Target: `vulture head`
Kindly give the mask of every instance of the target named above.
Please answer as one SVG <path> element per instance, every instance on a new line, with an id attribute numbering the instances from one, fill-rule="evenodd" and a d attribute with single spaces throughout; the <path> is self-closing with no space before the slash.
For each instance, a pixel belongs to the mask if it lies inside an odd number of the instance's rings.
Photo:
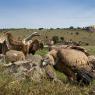
<path id="1" fill-rule="evenodd" d="M 37 40 L 35 40 L 30 44 L 29 49 L 29 55 L 31 52 L 34 56 L 35 52 L 39 49 L 39 41 Z"/>
<path id="2" fill-rule="evenodd" d="M 42 66 L 43 65 L 44 66 L 49 64 L 53 66 L 55 65 L 55 63 L 57 56 L 57 50 L 54 49 L 52 50 L 49 52 L 48 51 L 48 55 L 47 53 L 43 58 Z"/>

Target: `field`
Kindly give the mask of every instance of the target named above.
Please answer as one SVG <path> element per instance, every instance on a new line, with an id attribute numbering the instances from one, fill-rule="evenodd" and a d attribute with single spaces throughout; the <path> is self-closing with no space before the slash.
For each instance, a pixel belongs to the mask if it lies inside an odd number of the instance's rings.
<path id="1" fill-rule="evenodd" d="M 81 41 L 87 43 L 91 46 L 95 45 L 95 32 L 90 32 L 86 30 L 80 29 L 41 29 L 43 30 L 35 29 L 5 29 L 7 30 L 2 30 L 0 31 L 10 32 L 16 37 L 18 37 L 22 39 L 26 37 L 32 33 L 33 32 L 39 32 L 37 33 L 41 34 L 41 36 L 37 38 L 39 39 L 43 41 L 43 42 L 46 41 L 46 37 L 47 35 L 48 39 L 51 39 L 53 35 L 54 36 L 58 36 L 60 39 L 60 37 L 64 37 L 65 42 L 66 41 L 70 41 L 71 40 L 77 42 Z"/>
<path id="2" fill-rule="evenodd" d="M 70 83 L 68 81 L 66 77 L 66 76 L 61 73 L 57 71 L 55 71 L 57 75 L 57 77 L 63 81 L 63 83 L 62 84 L 52 81 L 48 80 L 44 80 L 40 83 L 35 83 L 28 79 L 20 80 L 15 79 L 14 76 L 10 75 L 7 74 L 2 71 L 4 71 L 4 67 L 3 69 L 2 64 L 0 64 L 0 95 L 95 95 L 95 81 L 94 81 L 88 86 L 81 86 L 76 84 Z M 44 41 L 47 39 L 44 37 L 48 36 L 50 39 L 53 35 L 54 36 L 64 37 L 65 40 L 69 40 L 72 39 L 74 41 L 83 41 L 89 43 L 89 45 L 87 46 L 82 46 L 87 49 L 89 53 L 95 55 L 95 33 L 90 33 L 85 30 L 80 30 L 82 29 L 76 30 L 60 29 L 45 29 L 41 30 L 33 29 L 14 29 L 10 29 L 8 30 L 2 30 L 6 32 L 8 32 L 7 31 L 12 33 L 14 36 L 19 37 L 19 35 L 21 39 L 22 39 L 33 32 L 39 32 L 41 35 L 40 39 L 43 41 Z M 42 56 L 46 54 L 47 53 L 47 49 L 42 49 L 44 50 L 37 51 L 36 54 L 38 54 Z M 75 34 L 78 32 L 78 35 Z"/>
<path id="3" fill-rule="evenodd" d="M 47 80 L 49 79 L 41 81 L 40 83 L 36 83 L 28 79 L 20 80 L 18 80 L 11 75 L 9 75 L 3 72 L 4 68 L 2 67 L 2 63 L 0 66 L 0 95 L 95 95 L 95 84 L 94 80 L 89 86 L 81 86 L 76 84 L 70 83 L 68 81 L 65 75 L 57 71 L 55 71 L 56 73 L 58 78 L 64 82 L 61 84 L 53 81 Z M 39 54 L 43 56 L 43 55 L 47 53 L 47 50 L 45 49 L 41 51 L 39 51 L 35 54 Z M 93 52 L 91 45 L 90 47 L 86 47 L 89 51 L 90 52 L 95 54 L 95 52 Z"/>

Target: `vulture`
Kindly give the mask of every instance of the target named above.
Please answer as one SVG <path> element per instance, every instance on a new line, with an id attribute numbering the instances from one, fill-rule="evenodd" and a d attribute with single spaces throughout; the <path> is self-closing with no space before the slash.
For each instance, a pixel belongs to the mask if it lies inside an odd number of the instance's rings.
<path id="1" fill-rule="evenodd" d="M 74 46 L 70 46 L 66 47 L 64 49 L 64 47 L 53 49 L 49 52 L 45 56 L 43 59 L 42 65 L 44 66 L 48 64 L 53 65 L 54 68 L 59 71 L 64 73 L 70 81 L 76 81 L 80 83 L 80 82 L 86 84 L 90 84 L 93 79 L 95 78 L 93 70 L 93 66 L 90 62 L 88 56 L 89 55 L 83 48 L 75 46 L 73 47 Z"/>
<path id="2" fill-rule="evenodd" d="M 6 52 L 7 50 L 8 52 L 8 47 L 6 43 L 6 38 L 4 34 L 0 36 L 0 54 L 5 54 Z"/>
<path id="3" fill-rule="evenodd" d="M 21 51 L 26 55 L 29 53 L 35 54 L 36 50 L 38 50 L 39 46 L 39 41 L 37 40 L 32 41 L 31 39 L 36 36 L 41 36 L 36 32 L 35 32 L 30 35 L 21 41 L 14 39 L 14 38 L 11 33 L 7 32 L 6 35 L 6 39 L 7 45 L 9 50 L 14 50 Z"/>
<path id="4" fill-rule="evenodd" d="M 12 63 L 17 61 L 21 61 L 25 60 L 25 56 L 23 52 L 14 50 L 10 50 L 6 52 L 5 57 L 6 63 L 12 62 Z"/>

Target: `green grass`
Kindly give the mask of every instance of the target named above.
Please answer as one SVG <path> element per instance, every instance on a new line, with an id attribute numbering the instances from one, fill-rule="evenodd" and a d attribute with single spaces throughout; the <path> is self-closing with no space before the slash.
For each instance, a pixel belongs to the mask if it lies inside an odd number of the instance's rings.
<path id="1" fill-rule="evenodd" d="M 95 46 L 81 46 L 84 47 L 87 51 L 87 52 L 93 55 L 95 55 Z M 48 53 L 48 49 L 42 49 L 44 50 L 39 50 L 35 53 L 40 55 L 43 56 L 47 53 Z"/>
<path id="2" fill-rule="evenodd" d="M 86 50 L 87 48 L 87 50 L 90 54 L 95 55 L 95 46 L 83 46 Z"/>
<path id="3" fill-rule="evenodd" d="M 39 50 L 35 53 L 42 56 L 44 56 L 46 53 L 47 55 L 48 50 L 46 49 L 42 49 L 44 50 Z"/>

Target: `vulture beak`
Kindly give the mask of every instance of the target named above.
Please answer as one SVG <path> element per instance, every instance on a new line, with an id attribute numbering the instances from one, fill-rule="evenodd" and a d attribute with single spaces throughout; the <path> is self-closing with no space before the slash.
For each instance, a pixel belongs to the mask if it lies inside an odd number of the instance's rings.
<path id="1" fill-rule="evenodd" d="M 48 60 L 43 59 L 42 62 L 42 66 L 44 66 L 48 65 Z"/>
<path id="2" fill-rule="evenodd" d="M 43 58 L 42 61 L 42 66 L 45 66 L 49 64 L 49 60 L 45 58 Z"/>

